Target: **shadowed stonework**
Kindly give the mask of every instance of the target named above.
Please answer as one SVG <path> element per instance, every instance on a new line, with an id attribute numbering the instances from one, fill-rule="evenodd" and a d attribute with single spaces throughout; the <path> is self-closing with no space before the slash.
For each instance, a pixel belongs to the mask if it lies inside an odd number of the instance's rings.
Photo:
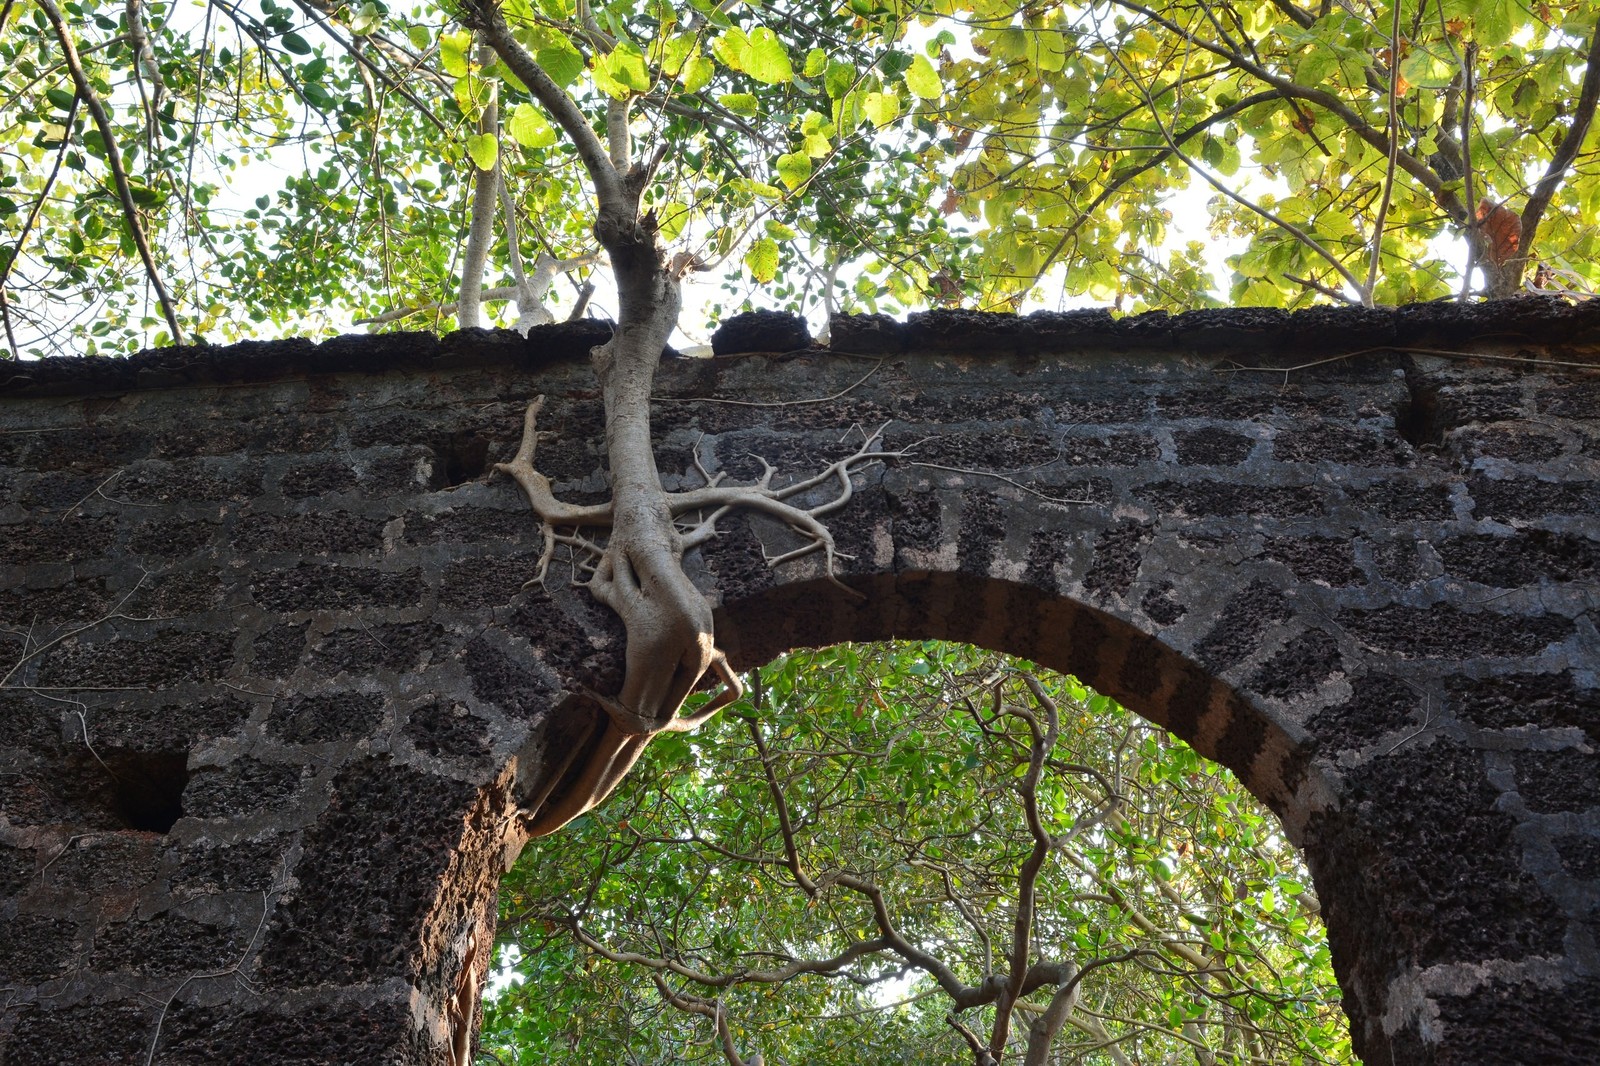
<path id="1" fill-rule="evenodd" d="M 745 319 L 718 338 L 716 359 L 666 361 L 653 413 L 666 488 L 699 485 L 697 466 L 748 481 L 770 460 L 782 485 L 854 451 L 873 429 L 905 457 L 858 473 L 853 500 L 831 516 L 845 590 L 824 580 L 819 557 L 766 567 L 799 540 L 772 520 L 736 513 L 687 566 L 718 607 L 717 639 L 739 669 L 799 646 L 894 637 L 962 640 L 1070 671 L 1234 769 L 1308 851 L 1359 1052 L 1369 1063 L 1591 1063 L 1600 1059 L 1600 636 L 1600 307 L 1528 299 L 1487 306 L 1303 312 L 1240 310 L 1120 319 L 1096 312 L 1016 318 L 962 313 L 836 321 L 832 349 L 812 349 L 789 320 Z M 442 1064 L 463 965 L 485 966 L 498 875 L 519 843 L 518 808 L 551 790 L 592 720 L 581 689 L 615 690 L 621 674 L 621 625 L 569 582 L 560 552 L 545 588 L 523 586 L 540 554 L 538 527 L 515 485 L 486 471 L 515 452 L 528 397 L 546 394 L 539 462 L 565 500 L 604 500 L 599 401 L 584 356 L 606 327 L 589 322 L 518 336 L 480 331 L 161 351 L 125 361 L 0 364 L 0 802 L 0 1064 L 226 1063 Z"/>

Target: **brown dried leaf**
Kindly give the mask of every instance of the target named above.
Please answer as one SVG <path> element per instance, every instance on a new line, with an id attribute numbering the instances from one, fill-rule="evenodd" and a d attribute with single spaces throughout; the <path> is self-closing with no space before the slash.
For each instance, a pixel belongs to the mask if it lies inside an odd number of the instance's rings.
<path id="1" fill-rule="evenodd" d="M 1489 255 L 1497 266 L 1503 266 L 1518 254 L 1520 249 L 1520 216 L 1503 205 L 1484 199 L 1478 205 L 1476 215 L 1489 245 Z"/>

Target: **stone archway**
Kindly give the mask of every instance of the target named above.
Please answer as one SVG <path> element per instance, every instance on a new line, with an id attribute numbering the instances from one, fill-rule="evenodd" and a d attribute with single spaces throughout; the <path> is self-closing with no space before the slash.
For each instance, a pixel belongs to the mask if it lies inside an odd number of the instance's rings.
<path id="1" fill-rule="evenodd" d="M 692 484 L 695 458 L 736 478 L 759 472 L 752 453 L 804 473 L 882 423 L 904 460 L 861 476 L 851 506 L 830 516 L 857 599 L 822 581 L 814 560 L 766 568 L 785 532 L 738 516 L 692 563 L 696 580 L 720 602 L 719 639 L 743 666 L 799 644 L 901 635 L 968 640 L 1072 671 L 1236 769 L 1309 850 L 1359 1051 L 1371 1062 L 1589 1062 L 1600 1039 L 1600 864 L 1600 644 L 1593 612 L 1600 565 L 1600 393 L 1592 376 L 1597 312 L 1522 300 L 1488 308 L 1161 316 L 929 316 L 837 322 L 833 348 L 669 364 L 655 416 L 662 469 Z M 0 400 L 0 635 L 11 674 L 0 697 L 0 1052 L 7 1066 L 52 1062 L 346 1061 L 440 1063 L 481 965 L 495 882 L 518 799 L 541 792 L 587 723 L 564 694 L 616 678 L 616 624 L 573 588 L 521 589 L 538 549 L 536 530 L 511 486 L 479 479 L 482 464 L 512 450 L 527 395 L 549 394 L 546 469 L 573 492 L 598 491 L 596 405 L 580 354 L 597 336 L 587 325 L 521 339 L 487 332 L 170 352 L 92 368 L 40 363 L 17 371 Z"/>

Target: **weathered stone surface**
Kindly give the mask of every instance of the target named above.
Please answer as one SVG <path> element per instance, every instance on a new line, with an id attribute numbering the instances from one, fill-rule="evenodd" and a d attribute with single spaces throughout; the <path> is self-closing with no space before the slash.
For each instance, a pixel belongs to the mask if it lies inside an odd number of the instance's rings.
<path id="1" fill-rule="evenodd" d="M 831 352 L 813 346 L 785 315 L 732 319 L 716 344 L 739 357 L 664 363 L 654 412 L 663 478 L 686 488 L 710 472 L 789 483 L 858 448 L 864 426 L 907 454 L 857 473 L 852 501 L 828 516 L 852 596 L 824 580 L 817 557 L 769 567 L 795 540 L 767 518 L 734 513 L 687 566 L 717 605 L 719 642 L 740 669 L 797 646 L 894 637 L 964 639 L 1072 672 L 1233 768 L 1308 849 L 1358 1050 L 1370 1062 L 1422 1063 L 1594 1062 L 1600 1012 L 1593 957 L 1600 871 L 1600 645 L 1593 608 L 1600 581 L 1600 385 L 1572 363 L 1600 362 L 1600 301 L 1573 308 L 1535 298 L 1484 307 L 1216 311 L 1117 318 L 1101 311 L 1006 317 L 961 311 L 834 320 Z M 466 932 L 491 936 L 495 888 L 518 797 L 541 793 L 588 730 L 592 711 L 572 695 L 620 683 L 621 625 L 581 591 L 559 553 L 544 586 L 528 586 L 543 545 L 519 491 L 489 471 L 516 451 L 525 397 L 547 394 L 539 465 L 575 503 L 605 499 L 601 413 L 584 357 L 609 328 L 576 322 L 533 332 L 389 336 L 146 353 L 132 359 L 10 364 L 0 397 L 0 661 L 18 665 L 0 710 L 0 1063 L 100 1064 L 159 1063 L 437 1062 Z M 1489 336 L 1535 362 L 1477 364 L 1375 346 L 1468 350 Z M 1306 367 L 1308 354 L 1366 353 Z"/>

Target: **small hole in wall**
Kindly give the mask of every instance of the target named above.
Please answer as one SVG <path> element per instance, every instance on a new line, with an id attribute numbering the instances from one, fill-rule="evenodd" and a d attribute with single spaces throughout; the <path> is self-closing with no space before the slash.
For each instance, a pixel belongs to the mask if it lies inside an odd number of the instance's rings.
<path id="1" fill-rule="evenodd" d="M 435 459 L 431 486 L 435 491 L 450 488 L 481 477 L 486 471 L 488 464 L 488 440 L 474 431 L 463 431 L 452 435 L 435 445 Z"/>
<path id="2" fill-rule="evenodd" d="M 1442 443 L 1445 429 L 1439 411 L 1437 387 L 1421 380 L 1417 375 L 1408 375 L 1407 381 L 1409 392 L 1408 398 L 1399 405 L 1395 414 L 1396 429 L 1400 436 L 1414 446 L 1420 448 L 1433 447 Z"/>
<path id="3" fill-rule="evenodd" d="M 127 829 L 166 834 L 183 814 L 182 797 L 189 779 L 186 752 L 118 753 L 105 761 L 113 779 L 112 804 L 116 815 Z"/>

